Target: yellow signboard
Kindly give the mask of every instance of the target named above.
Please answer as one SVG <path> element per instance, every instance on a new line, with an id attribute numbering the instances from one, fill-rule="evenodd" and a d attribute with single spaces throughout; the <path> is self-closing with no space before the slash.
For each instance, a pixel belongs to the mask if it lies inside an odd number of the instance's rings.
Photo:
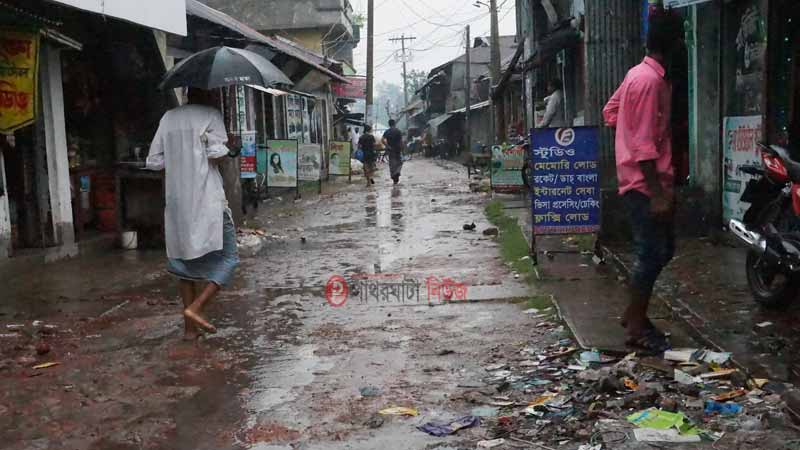
<path id="1" fill-rule="evenodd" d="M 0 29 L 0 133 L 8 133 L 34 122 L 36 115 L 38 69 L 39 37 L 38 33 L 4 29 Z"/>

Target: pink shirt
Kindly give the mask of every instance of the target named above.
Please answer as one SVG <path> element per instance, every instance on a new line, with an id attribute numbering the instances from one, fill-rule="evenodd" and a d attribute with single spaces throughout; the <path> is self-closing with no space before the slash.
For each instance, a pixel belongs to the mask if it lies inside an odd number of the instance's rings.
<path id="1" fill-rule="evenodd" d="M 632 190 L 636 190 L 651 196 L 639 163 L 645 161 L 655 161 L 656 170 L 663 189 L 668 192 L 673 191 L 674 171 L 672 164 L 672 149 L 670 124 L 671 110 L 671 86 L 664 77 L 665 69 L 659 62 L 650 57 L 645 57 L 643 62 L 631 69 L 603 110 L 606 126 L 616 127 L 615 145 L 617 173 L 620 195 Z"/>

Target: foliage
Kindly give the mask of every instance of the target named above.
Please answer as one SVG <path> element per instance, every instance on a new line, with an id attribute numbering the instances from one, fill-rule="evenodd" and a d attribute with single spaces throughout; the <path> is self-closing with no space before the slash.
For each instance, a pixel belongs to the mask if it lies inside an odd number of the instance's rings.
<path id="1" fill-rule="evenodd" d="M 412 69 L 407 75 L 406 83 L 408 87 L 409 97 L 413 96 L 415 92 L 419 90 L 427 81 L 427 73 L 421 70 L 414 70 Z"/>
<path id="2" fill-rule="evenodd" d="M 496 200 L 491 202 L 486 206 L 485 211 L 488 220 L 498 228 L 499 234 L 497 238 L 501 248 L 501 254 L 503 258 L 521 277 L 525 277 L 528 281 L 532 281 L 535 277 L 534 268 L 529 257 L 529 252 L 528 243 L 520 227 L 516 218 L 505 215 L 503 201 Z"/>

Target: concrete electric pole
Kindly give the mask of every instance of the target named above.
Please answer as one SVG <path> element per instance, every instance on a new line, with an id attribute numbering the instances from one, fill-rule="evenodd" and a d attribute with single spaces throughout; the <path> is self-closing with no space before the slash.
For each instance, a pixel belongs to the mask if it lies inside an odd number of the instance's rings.
<path id="1" fill-rule="evenodd" d="M 408 107 L 408 91 L 407 68 L 407 63 L 409 59 L 410 54 L 407 54 L 405 44 L 406 41 L 412 41 L 416 39 L 416 37 L 407 37 L 403 34 L 400 38 L 393 38 L 388 41 L 395 42 L 401 42 L 402 52 L 400 58 L 402 60 L 403 70 L 404 94 L 405 103 L 405 107 Z"/>
<path id="2" fill-rule="evenodd" d="M 472 82 L 471 77 L 471 53 L 470 55 L 471 45 L 470 26 L 466 25 L 466 46 L 465 95 L 465 134 L 466 146 L 465 153 L 470 156 L 472 149 L 472 141 L 470 127 L 471 93 Z"/>
<path id="3" fill-rule="evenodd" d="M 489 8 L 491 17 L 490 68 L 491 79 L 490 84 L 490 95 L 492 102 L 492 107 L 494 114 L 494 126 L 496 143 L 499 144 L 505 141 L 505 128 L 504 101 L 495 101 L 494 96 L 494 86 L 501 80 L 501 52 L 500 45 L 499 28 L 497 0 L 490 0 Z"/>
<path id="4" fill-rule="evenodd" d="M 365 122 L 370 125 L 374 125 L 373 121 L 374 99 L 374 0 L 368 0 L 368 4 L 367 19 L 368 23 L 367 50 L 367 76 L 366 99 L 366 112 Z"/>
<path id="5" fill-rule="evenodd" d="M 500 78 L 501 64 L 499 29 L 498 15 L 497 0 L 490 0 L 491 29 L 490 56 L 490 71 L 493 83 L 498 82 Z"/>

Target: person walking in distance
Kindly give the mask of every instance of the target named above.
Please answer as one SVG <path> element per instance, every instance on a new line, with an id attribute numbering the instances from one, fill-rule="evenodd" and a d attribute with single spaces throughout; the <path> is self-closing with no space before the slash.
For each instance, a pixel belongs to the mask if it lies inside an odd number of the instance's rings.
<path id="1" fill-rule="evenodd" d="M 350 132 L 349 137 L 352 147 L 351 147 L 354 152 L 358 149 L 358 145 L 360 137 L 359 130 L 358 128 L 353 128 Z"/>
<path id="2" fill-rule="evenodd" d="M 386 146 L 389 158 L 390 175 L 395 185 L 399 183 L 403 163 L 402 159 L 403 139 L 403 134 L 396 126 L 396 121 L 392 119 L 393 120 L 389 120 L 389 129 L 384 132 L 382 139 L 383 144 Z"/>
<path id="3" fill-rule="evenodd" d="M 655 282 L 663 269 L 673 257 L 675 248 L 674 221 L 674 171 L 672 163 L 672 141 L 670 124 L 671 98 L 671 85 L 666 77 L 670 59 L 683 40 L 682 25 L 669 14 L 652 17 L 647 39 L 648 54 L 641 63 L 630 70 L 603 110 L 606 125 L 615 128 L 616 165 L 619 189 L 631 222 L 636 257 L 629 290 L 629 304 L 623 316 L 622 324 L 627 333 L 627 344 L 655 354 L 670 348 L 669 339 L 648 320 L 647 313 Z"/>
<path id="4" fill-rule="evenodd" d="M 195 340 L 200 336 L 200 330 L 214 334 L 217 329 L 204 318 L 204 310 L 221 288 L 229 283 L 239 262 L 234 224 L 227 204 L 222 177 L 218 167 L 220 160 L 229 154 L 227 134 L 222 116 L 218 110 L 207 105 L 216 104 L 208 91 L 189 89 L 188 104 L 171 110 L 163 116 L 150 148 L 146 168 L 150 170 L 164 170 L 166 191 L 165 232 L 169 272 L 178 278 L 180 293 L 183 301 L 184 339 Z"/>
<path id="5" fill-rule="evenodd" d="M 376 145 L 376 140 L 372 133 L 371 125 L 365 125 L 363 132 L 360 137 L 357 147 L 363 151 L 364 175 L 368 186 L 375 184 L 374 177 L 376 170 L 377 155 L 375 147 Z"/>

